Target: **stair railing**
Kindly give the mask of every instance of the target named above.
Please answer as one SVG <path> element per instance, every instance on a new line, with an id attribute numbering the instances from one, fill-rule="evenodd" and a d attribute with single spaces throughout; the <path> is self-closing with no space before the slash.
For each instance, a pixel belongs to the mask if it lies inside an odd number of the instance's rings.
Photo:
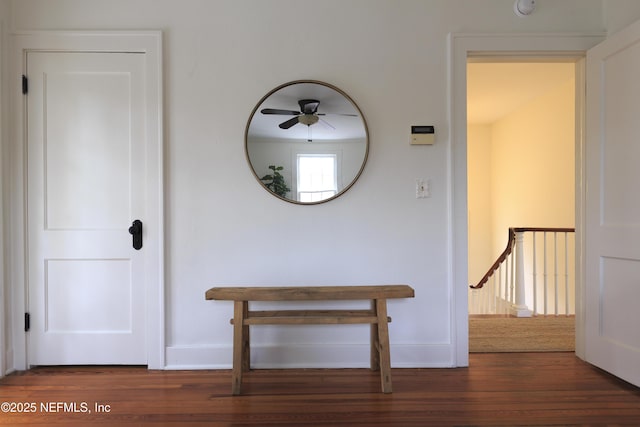
<path id="1" fill-rule="evenodd" d="M 506 247 L 479 282 L 469 287 L 469 314 L 508 314 L 520 317 L 529 317 L 533 315 L 570 315 L 575 314 L 574 288 L 575 264 L 573 257 L 575 251 L 574 228 L 510 227 Z"/>

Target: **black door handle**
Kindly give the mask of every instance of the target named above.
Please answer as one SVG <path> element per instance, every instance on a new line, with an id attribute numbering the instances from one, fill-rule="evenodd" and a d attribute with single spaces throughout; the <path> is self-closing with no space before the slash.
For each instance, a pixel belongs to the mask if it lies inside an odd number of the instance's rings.
<path id="1" fill-rule="evenodd" d="M 133 248 L 137 250 L 141 249 L 143 245 L 142 235 L 143 229 L 143 225 L 141 221 L 137 219 L 133 221 L 131 228 L 130 226 L 128 232 L 133 236 Z"/>

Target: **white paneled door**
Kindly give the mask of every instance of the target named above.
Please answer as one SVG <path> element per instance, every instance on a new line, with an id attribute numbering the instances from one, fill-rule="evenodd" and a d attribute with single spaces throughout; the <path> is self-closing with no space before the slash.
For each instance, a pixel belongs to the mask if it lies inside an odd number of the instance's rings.
<path id="1" fill-rule="evenodd" d="M 587 57 L 586 214 L 586 327 L 585 354 L 586 360 L 640 387 L 640 237 L 640 195 L 638 188 L 640 181 L 640 99 L 640 21 L 630 27 L 610 37 L 604 42 L 589 51 Z"/>
<path id="2" fill-rule="evenodd" d="M 30 330 L 28 334 L 28 360 L 31 365 L 99 364 L 147 364 L 146 328 L 144 223 L 145 219 L 145 139 L 144 54 L 131 53 L 41 52 L 33 51 L 26 54 L 26 67 L 28 79 L 27 110 L 28 311 L 30 315 Z M 143 222 L 142 249 L 135 250 L 129 229 L 136 218 Z"/>

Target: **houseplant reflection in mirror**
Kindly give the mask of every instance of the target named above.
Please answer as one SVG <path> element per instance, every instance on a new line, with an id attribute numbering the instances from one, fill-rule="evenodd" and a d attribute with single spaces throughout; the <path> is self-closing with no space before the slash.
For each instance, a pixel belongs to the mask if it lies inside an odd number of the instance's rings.
<path id="1" fill-rule="evenodd" d="M 268 168 L 274 172 L 272 174 L 268 174 L 259 179 L 264 182 L 266 187 L 277 195 L 282 197 L 286 197 L 286 193 L 290 191 L 290 188 L 286 184 L 284 177 L 280 172 L 285 168 L 281 166 L 270 165 Z"/>

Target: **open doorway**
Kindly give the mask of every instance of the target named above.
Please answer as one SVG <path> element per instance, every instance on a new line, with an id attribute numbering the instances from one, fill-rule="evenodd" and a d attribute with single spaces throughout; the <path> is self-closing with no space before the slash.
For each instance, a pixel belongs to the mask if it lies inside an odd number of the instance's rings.
<path id="1" fill-rule="evenodd" d="M 550 228 L 575 228 L 575 216 L 576 67 L 574 59 L 548 61 L 528 58 L 525 62 L 507 58 L 484 58 L 469 59 L 467 65 L 467 159 L 468 181 L 468 261 L 469 285 L 477 285 L 508 245 L 509 227 Z M 562 316 L 544 320 L 544 316 L 536 316 L 514 323 L 508 320 L 510 312 L 498 309 L 488 310 L 486 304 L 477 304 L 478 297 L 469 296 L 470 328 L 469 351 L 574 351 L 575 319 L 566 308 Z M 574 280 L 575 274 L 571 272 L 571 291 L 565 294 L 575 296 Z M 563 301 L 563 305 L 571 305 L 574 311 L 575 301 Z M 533 290 L 528 290 L 529 306 L 532 298 Z M 530 276 L 525 281 L 532 285 Z"/>

